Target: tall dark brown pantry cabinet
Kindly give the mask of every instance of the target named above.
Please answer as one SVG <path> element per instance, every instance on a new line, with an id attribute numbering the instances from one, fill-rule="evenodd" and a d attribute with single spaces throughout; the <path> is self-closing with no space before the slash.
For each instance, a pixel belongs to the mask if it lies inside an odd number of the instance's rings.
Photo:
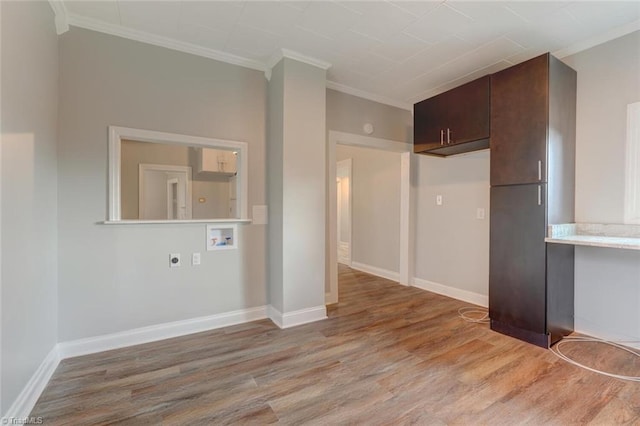
<path id="1" fill-rule="evenodd" d="M 548 53 L 491 75 L 491 192 L 489 306 L 491 329 L 546 348 L 573 330 L 573 305 L 574 247 L 570 245 L 548 244 L 544 242 L 547 224 L 574 222 L 576 72 Z"/>

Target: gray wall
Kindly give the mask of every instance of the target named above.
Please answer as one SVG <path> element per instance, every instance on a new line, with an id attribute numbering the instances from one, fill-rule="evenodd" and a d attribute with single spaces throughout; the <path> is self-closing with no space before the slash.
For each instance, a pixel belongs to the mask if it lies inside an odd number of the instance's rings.
<path id="1" fill-rule="evenodd" d="M 284 206 L 283 233 L 284 269 L 289 275 L 285 280 L 284 308 L 286 312 L 324 305 L 325 240 L 326 162 L 326 70 L 285 58 L 284 146 L 283 179 L 284 184 L 283 199 Z"/>
<path id="2" fill-rule="evenodd" d="M 283 180 L 284 98 L 284 61 L 280 61 L 272 70 L 272 75 L 268 85 L 268 106 L 267 110 L 268 136 L 267 166 L 268 188 L 268 212 L 269 218 L 268 235 L 269 299 L 271 305 L 280 312 L 284 312 L 283 267 Z"/>
<path id="3" fill-rule="evenodd" d="M 1 24 L 2 103 L 1 188 L 1 323 L 1 375 L 0 380 L 1 402 L 0 415 L 5 413 L 57 341 L 57 162 L 56 157 L 58 81 L 58 44 L 51 8 L 47 2 L 4 2 L 0 3 L 2 19 Z"/>
<path id="4" fill-rule="evenodd" d="M 417 167 L 414 171 L 415 197 L 415 277 L 435 283 L 483 295 L 488 295 L 489 237 L 489 150 L 445 158 L 432 157 L 421 155 L 417 156 Z M 485 219 L 481 220 L 476 218 L 477 208 L 485 208 Z M 436 205 L 436 195 L 442 195 L 444 203 L 440 206 Z"/>
<path id="5" fill-rule="evenodd" d="M 624 197 L 626 122 L 626 108 L 629 103 L 640 101 L 640 31 L 630 34 L 563 59 L 578 72 L 576 167 L 576 222 L 622 223 L 624 215 Z M 640 252 L 601 248 L 578 247 L 576 251 L 575 306 L 575 329 L 598 336 L 613 339 L 640 340 Z"/>
<path id="6" fill-rule="evenodd" d="M 374 132 L 367 136 L 409 143 L 413 143 L 413 118 L 410 111 L 398 108 L 361 98 L 327 88 L 326 95 L 326 103 L 327 131 L 331 130 L 361 135 L 365 135 L 363 128 L 364 123 L 371 123 L 374 127 Z"/>
<path id="7" fill-rule="evenodd" d="M 60 91 L 59 126 L 59 330 L 60 342 L 167 322 L 215 314 L 267 304 L 266 284 L 265 226 L 239 225 L 239 250 L 205 252 L 205 226 L 196 224 L 112 226 L 97 224 L 107 216 L 107 126 L 115 125 L 190 135 L 244 141 L 249 144 L 249 205 L 265 204 L 265 81 L 263 73 L 191 55 L 72 27 L 70 31 L 60 37 Z M 186 260 L 181 268 L 169 269 L 168 254 L 178 252 Z M 192 252 L 202 252 L 202 265 L 193 268 L 188 261 Z"/>
<path id="8" fill-rule="evenodd" d="M 380 150 L 340 145 L 336 148 L 336 161 L 352 158 L 352 262 L 357 262 L 394 272 L 399 273 L 400 215 L 400 154 Z"/>
<path id="9" fill-rule="evenodd" d="M 576 166 L 576 222 L 622 223 L 624 216 L 624 182 L 626 135 L 627 104 L 640 101 L 640 30 L 630 34 L 563 59 L 567 64 L 576 69 L 578 76 L 577 99 Z"/>

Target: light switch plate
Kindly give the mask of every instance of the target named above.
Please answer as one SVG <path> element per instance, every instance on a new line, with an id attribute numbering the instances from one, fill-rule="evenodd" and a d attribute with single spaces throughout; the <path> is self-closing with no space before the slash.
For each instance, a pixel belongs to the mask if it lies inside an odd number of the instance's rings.
<path id="1" fill-rule="evenodd" d="M 476 217 L 477 219 L 481 220 L 485 219 L 485 209 L 483 208 L 477 208 L 477 212 Z"/>
<path id="2" fill-rule="evenodd" d="M 266 205 L 254 205 L 252 208 L 252 224 L 257 225 L 264 225 L 268 223 L 268 211 Z"/>
<path id="3" fill-rule="evenodd" d="M 443 199 L 442 195 L 436 195 L 436 205 L 441 206 L 443 203 Z"/>
<path id="4" fill-rule="evenodd" d="M 200 265 L 201 263 L 201 255 L 198 251 L 197 253 L 192 253 L 192 265 Z"/>

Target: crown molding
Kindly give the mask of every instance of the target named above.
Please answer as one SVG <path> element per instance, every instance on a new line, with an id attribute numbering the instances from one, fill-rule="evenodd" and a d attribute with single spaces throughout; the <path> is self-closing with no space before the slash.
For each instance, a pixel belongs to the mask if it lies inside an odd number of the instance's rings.
<path id="1" fill-rule="evenodd" d="M 599 35 L 595 36 L 554 52 L 553 55 L 560 59 L 580 52 L 623 36 L 631 33 L 640 30 L 640 19 L 627 24 L 614 28 Z"/>
<path id="2" fill-rule="evenodd" d="M 368 92 L 358 89 L 339 83 L 333 81 L 327 80 L 327 88 L 351 95 L 398 108 L 413 112 L 413 106 L 412 104 L 399 101 L 379 95 Z"/>
<path id="3" fill-rule="evenodd" d="M 143 31 L 135 30 L 120 26 L 72 14 L 68 15 L 68 21 L 70 25 L 103 33 L 162 47 L 216 60 L 260 71 L 265 71 L 265 66 L 262 62 L 216 50 L 169 38 L 148 33 Z"/>
<path id="4" fill-rule="evenodd" d="M 49 0 L 49 3 L 54 13 L 55 17 L 55 22 L 56 32 L 59 36 L 69 30 L 69 15 L 66 8 L 65 3 L 61 0 Z"/>
<path id="5" fill-rule="evenodd" d="M 267 61 L 265 65 L 265 77 L 270 80 L 273 67 L 275 67 L 283 58 L 287 58 L 313 66 L 327 71 L 332 65 L 331 63 L 285 48 L 281 48 L 276 51 Z"/>

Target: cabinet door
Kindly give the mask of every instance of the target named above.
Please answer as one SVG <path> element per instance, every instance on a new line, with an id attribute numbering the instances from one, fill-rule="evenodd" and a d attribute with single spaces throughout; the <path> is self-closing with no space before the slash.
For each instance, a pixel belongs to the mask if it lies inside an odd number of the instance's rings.
<path id="1" fill-rule="evenodd" d="M 482 139 L 486 139 L 490 137 L 490 76 L 485 76 L 456 88 L 447 93 L 447 99 L 448 113 L 445 131 L 450 133 L 445 135 L 445 141 L 450 144 L 458 144 Z"/>
<path id="2" fill-rule="evenodd" d="M 491 75 L 491 185 L 525 184 L 529 183 L 546 182 L 546 157 L 548 119 L 549 55 L 546 54 Z"/>
<path id="3" fill-rule="evenodd" d="M 444 133 L 446 131 L 447 113 L 447 102 L 446 93 L 422 101 L 414 105 L 414 152 L 418 153 L 442 147 L 446 136 Z"/>
<path id="4" fill-rule="evenodd" d="M 491 319 L 511 327 L 539 334 L 546 334 L 546 280 L 545 267 L 546 263 L 545 228 L 544 184 L 491 187 L 491 192 L 489 298 L 489 310 Z"/>

